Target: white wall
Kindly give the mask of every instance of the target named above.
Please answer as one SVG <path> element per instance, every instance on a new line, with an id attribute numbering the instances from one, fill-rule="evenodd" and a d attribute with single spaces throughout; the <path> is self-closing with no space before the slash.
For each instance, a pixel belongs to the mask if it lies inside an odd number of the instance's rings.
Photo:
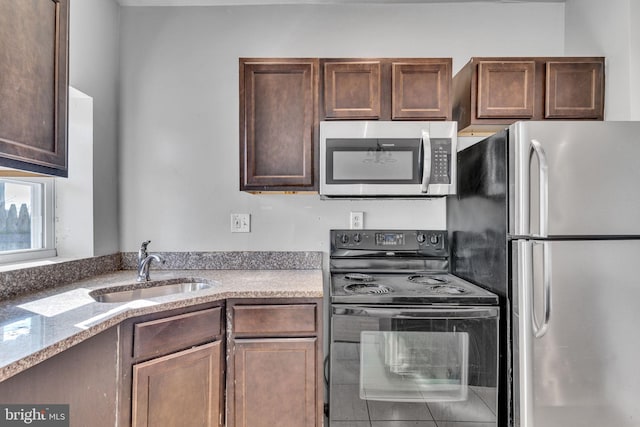
<path id="1" fill-rule="evenodd" d="M 239 192 L 238 57 L 453 57 L 455 72 L 472 56 L 507 55 L 562 55 L 564 51 L 564 7 L 563 3 L 509 4 L 488 3 L 442 4 L 411 5 L 321 5 L 248 7 L 209 7 L 151 8 L 123 7 L 121 13 L 121 55 L 120 228 L 121 250 L 135 251 L 143 239 L 153 240 L 150 250 L 328 250 L 328 229 L 347 227 L 349 210 L 365 211 L 365 227 L 445 228 L 445 200 L 399 201 L 322 201 L 314 195 L 252 195 Z M 252 233 L 246 234 L 229 233 L 229 213 L 252 213 Z"/>
<path id="2" fill-rule="evenodd" d="M 64 258 L 87 258 L 94 255 L 93 168 L 93 99 L 75 88 L 69 87 L 68 143 L 68 161 L 69 169 L 68 178 L 55 178 L 55 218 L 56 247 L 58 256 Z"/>
<path id="3" fill-rule="evenodd" d="M 566 0 L 565 47 L 565 54 L 571 56 L 606 56 L 605 120 L 623 120 L 640 119 L 640 31 L 637 27 L 640 17 L 640 7 L 637 0 L 609 0 L 605 2 L 598 0 Z"/>
<path id="4" fill-rule="evenodd" d="M 70 2 L 70 84 L 93 98 L 94 115 L 93 180 L 93 223 L 94 235 L 90 237 L 93 241 L 95 255 L 104 255 L 120 251 L 118 213 L 118 123 L 119 21 L 120 7 L 114 0 L 80 0 Z"/>
<path id="5" fill-rule="evenodd" d="M 633 120 L 640 120 L 640 25 L 637 24 L 640 22 L 640 1 L 634 0 L 630 0 L 630 13 L 629 13 L 631 25 L 630 44 L 629 52 L 630 58 L 630 86 L 631 108 L 630 118 Z"/>

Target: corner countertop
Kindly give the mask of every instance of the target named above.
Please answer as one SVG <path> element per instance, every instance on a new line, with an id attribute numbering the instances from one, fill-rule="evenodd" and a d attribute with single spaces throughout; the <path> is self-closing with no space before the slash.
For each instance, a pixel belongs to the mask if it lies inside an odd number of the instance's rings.
<path id="1" fill-rule="evenodd" d="M 151 277 L 154 282 L 178 278 L 195 279 L 213 283 L 211 288 L 197 291 L 118 303 L 98 303 L 88 294 L 93 290 L 111 287 L 125 287 L 135 285 L 135 271 L 123 270 L 97 276 L 62 286 L 0 302 L 0 382 L 73 346 L 121 322 L 127 318 L 231 298 L 321 298 L 323 294 L 322 269 L 309 270 L 154 270 Z"/>

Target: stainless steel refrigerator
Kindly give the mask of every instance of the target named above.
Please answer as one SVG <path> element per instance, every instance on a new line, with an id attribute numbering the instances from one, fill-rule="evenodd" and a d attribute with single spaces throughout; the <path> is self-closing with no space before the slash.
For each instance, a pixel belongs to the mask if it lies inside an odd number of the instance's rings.
<path id="1" fill-rule="evenodd" d="M 640 122 L 520 122 L 459 152 L 458 157 L 458 194 L 447 199 L 447 222 L 452 250 L 452 273 L 494 291 L 499 295 L 504 321 L 501 330 L 507 332 L 501 341 L 500 425 L 522 427 L 563 427 L 640 426 Z"/>

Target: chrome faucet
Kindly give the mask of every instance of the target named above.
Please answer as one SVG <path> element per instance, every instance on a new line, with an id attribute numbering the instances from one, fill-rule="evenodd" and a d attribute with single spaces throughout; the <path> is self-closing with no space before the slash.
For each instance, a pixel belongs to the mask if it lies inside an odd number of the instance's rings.
<path id="1" fill-rule="evenodd" d="M 137 274 L 137 282 L 150 281 L 150 265 L 153 260 L 159 263 L 164 264 L 165 262 L 163 258 L 155 254 L 147 255 L 147 247 L 150 241 L 144 241 L 141 245 L 140 249 L 138 253 Z"/>

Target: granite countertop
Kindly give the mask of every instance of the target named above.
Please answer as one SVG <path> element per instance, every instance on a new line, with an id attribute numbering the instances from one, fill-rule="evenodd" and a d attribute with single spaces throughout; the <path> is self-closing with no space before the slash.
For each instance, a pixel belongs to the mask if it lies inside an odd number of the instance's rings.
<path id="1" fill-rule="evenodd" d="M 178 278 L 197 279 L 214 284 L 211 288 L 197 291 L 118 303 L 98 303 L 88 294 L 92 291 L 108 287 L 124 287 L 135 284 L 136 271 L 122 270 L 93 277 L 62 286 L 14 298 L 0 302 L 0 382 L 34 365 L 131 317 L 231 298 L 297 297 L 318 298 L 323 296 L 322 269 L 308 270 L 152 270 L 151 278 L 154 282 Z"/>

